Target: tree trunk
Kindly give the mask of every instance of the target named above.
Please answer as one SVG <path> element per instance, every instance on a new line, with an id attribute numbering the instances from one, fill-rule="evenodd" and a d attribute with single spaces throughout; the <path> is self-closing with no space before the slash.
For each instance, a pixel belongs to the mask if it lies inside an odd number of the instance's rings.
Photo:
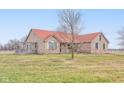
<path id="1" fill-rule="evenodd" d="M 74 51 L 72 47 L 72 59 L 74 59 Z"/>
<path id="2" fill-rule="evenodd" d="M 72 54 L 71 52 L 72 56 L 72 59 L 74 59 L 74 34 L 73 27 L 71 27 L 72 31 L 72 52 L 71 50 Z"/>

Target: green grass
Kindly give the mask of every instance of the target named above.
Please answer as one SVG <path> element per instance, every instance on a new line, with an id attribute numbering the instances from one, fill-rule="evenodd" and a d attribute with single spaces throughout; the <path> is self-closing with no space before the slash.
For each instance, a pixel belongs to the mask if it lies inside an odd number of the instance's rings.
<path id="1" fill-rule="evenodd" d="M 124 82 L 124 56 L 122 55 L 103 55 L 83 54 L 76 54 L 75 58 L 74 60 L 70 60 L 70 55 L 66 54 L 62 54 L 60 55 L 56 54 L 54 55 L 0 55 L 0 82 L 12 82 L 12 83 L 16 82 L 20 83 L 21 82 L 32 82 L 37 83 L 44 82 L 42 83 L 51 82 L 49 83 L 55 82 L 53 83 L 59 82 L 63 82 L 68 83 L 73 82 L 71 83 L 92 82 Z"/>

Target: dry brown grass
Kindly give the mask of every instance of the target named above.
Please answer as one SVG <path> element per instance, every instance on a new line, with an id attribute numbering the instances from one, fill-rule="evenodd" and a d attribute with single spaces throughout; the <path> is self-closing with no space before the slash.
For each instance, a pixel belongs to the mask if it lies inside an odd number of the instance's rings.
<path id="1" fill-rule="evenodd" d="M 60 55 L 0 55 L 0 82 L 124 82 L 124 56 L 122 55 L 102 55 L 84 54 L 78 54 L 76 55 L 74 60 L 70 60 L 70 55 L 66 54 L 67 55 L 64 54 Z"/>

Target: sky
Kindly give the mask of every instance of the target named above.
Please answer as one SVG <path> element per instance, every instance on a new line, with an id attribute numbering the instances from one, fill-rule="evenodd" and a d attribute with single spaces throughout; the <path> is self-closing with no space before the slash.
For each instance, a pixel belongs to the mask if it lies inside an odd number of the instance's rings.
<path id="1" fill-rule="evenodd" d="M 23 37 L 29 33 L 30 29 L 34 28 L 38 29 L 55 30 L 56 30 L 58 26 L 59 26 L 57 12 L 58 14 L 59 10 L 51 9 L 48 10 L 48 9 L 31 10 L 17 10 L 19 9 L 11 10 L 2 10 L 1 8 L 0 13 L 0 43 L 3 44 L 7 43 L 10 39 L 19 39 Z M 102 32 L 109 41 L 110 42 L 109 47 L 110 48 L 119 48 L 118 43 L 119 43 L 118 36 L 117 32 L 123 27 L 124 27 L 124 10 L 103 10 L 98 9 L 94 10 L 82 10 L 84 9 L 80 10 L 82 17 L 82 24 L 84 27 L 84 29 L 82 29 L 81 34 L 84 34 L 94 32 Z"/>

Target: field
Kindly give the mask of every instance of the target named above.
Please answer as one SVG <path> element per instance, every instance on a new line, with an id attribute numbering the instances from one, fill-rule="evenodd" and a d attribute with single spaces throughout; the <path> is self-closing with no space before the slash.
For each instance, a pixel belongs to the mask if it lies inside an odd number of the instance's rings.
<path id="1" fill-rule="evenodd" d="M 83 54 L 78 54 L 76 55 L 74 60 L 71 60 L 69 54 L 64 54 L 58 55 L 60 54 L 50 55 L 6 55 L 1 54 L 0 57 L 0 82 L 12 82 L 12 83 L 16 82 L 20 83 L 21 82 L 25 82 L 32 83 L 30 82 L 38 83 L 42 82 L 43 83 L 50 83 L 55 82 L 53 83 L 59 82 L 68 83 L 73 82 L 71 83 L 94 82 L 124 82 L 124 55 L 103 55 Z"/>

